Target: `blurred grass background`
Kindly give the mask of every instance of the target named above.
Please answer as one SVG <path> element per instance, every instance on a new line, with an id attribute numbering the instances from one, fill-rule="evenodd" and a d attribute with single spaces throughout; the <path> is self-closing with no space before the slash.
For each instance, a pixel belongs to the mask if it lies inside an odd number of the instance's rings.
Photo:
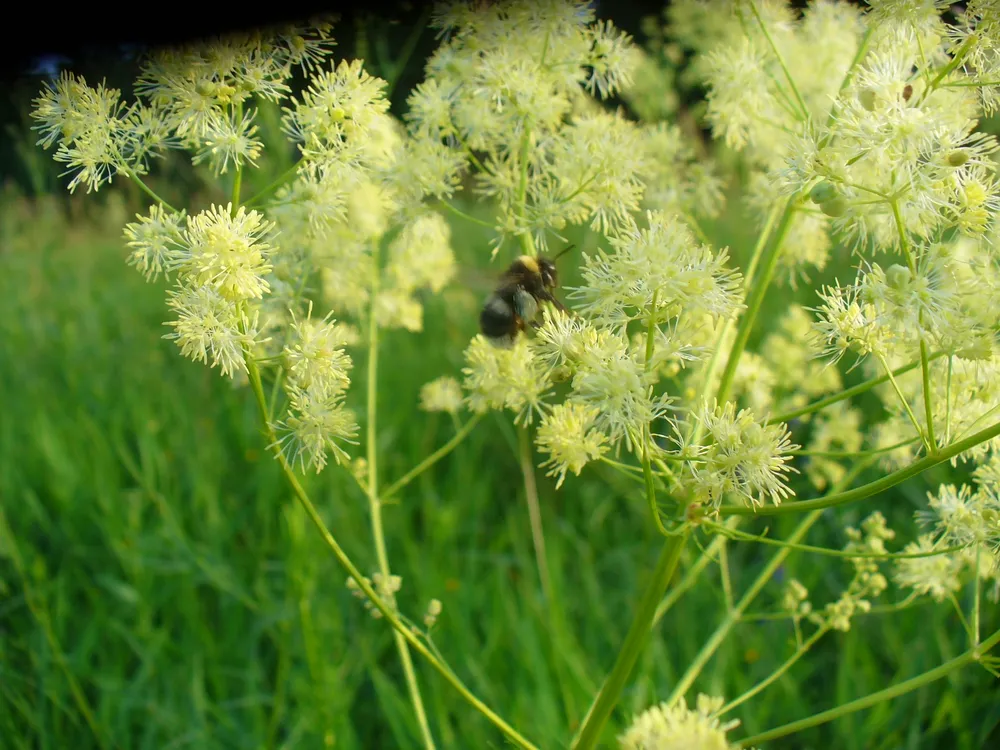
<path id="1" fill-rule="evenodd" d="M 126 263 L 120 227 L 145 205 L 132 186 L 67 197 L 48 154 L 34 151 L 23 119 L 11 121 L 8 144 L 24 145 L 0 198 L 0 655 L 0 748 L 411 748 L 420 744 L 388 627 L 365 613 L 266 454 L 251 397 L 209 369 L 181 358 L 174 344 L 164 340 L 165 285 L 147 284 Z M 659 546 L 639 487 L 598 466 L 559 489 L 539 472 L 539 489 L 561 632 L 552 634 L 536 571 L 513 430 L 507 417 L 490 416 L 450 456 L 406 488 L 384 514 L 390 561 L 404 581 L 399 605 L 417 620 L 433 596 L 445 604 L 435 636 L 446 658 L 473 691 L 542 748 L 563 747 L 613 660 Z M 847 634 L 831 634 L 774 686 L 736 712 L 748 734 L 815 713 L 931 668 L 967 648 L 955 613 L 926 603 L 887 619 L 862 615 Z M 379 452 L 383 483 L 399 477 L 453 434 L 450 420 L 416 411 L 420 385 L 442 374 L 460 376 L 463 349 L 474 332 L 484 290 L 456 285 L 426 302 L 424 333 L 387 333 L 379 382 Z M 1000 747 L 1000 702 L 994 678 L 972 667 L 900 699 L 773 743 L 768 748 L 919 749 Z M 714 564 L 659 623 L 606 734 L 608 746 L 634 713 L 665 696 L 724 613 L 718 568 Z M 692 690 L 734 698 L 767 674 L 795 649 L 791 626 L 780 621 L 739 624 Z M 307 483 L 330 528 L 363 570 L 374 570 L 366 499 L 343 471 L 332 467 Z M 962 477 L 946 465 L 858 506 L 823 516 L 806 543 L 841 547 L 844 527 L 879 508 L 907 538 L 927 490 Z M 500 734 L 418 660 L 417 667 L 434 734 L 443 748 L 503 747 Z M 773 611 L 783 578 L 796 576 L 811 589 L 816 607 L 837 596 L 852 574 L 841 561 L 793 553 L 752 611 Z M 153 181 L 168 199 L 195 207 L 220 198 L 180 157 L 169 160 Z M 711 240 L 745 261 L 755 236 L 737 189 L 722 219 L 704 224 Z M 485 269 L 489 234 L 479 226 L 453 220 L 454 246 L 464 267 Z M 732 542 L 728 558 L 738 596 L 773 553 L 770 548 Z M 759 338 L 792 300 L 815 304 L 807 286 L 769 294 Z M 273 150 L 257 182 L 262 186 L 287 166 L 289 154 Z M 357 350 L 353 404 L 363 420 L 364 354 Z M 817 281 L 851 276 L 850 258 L 842 251 Z M 781 537 L 798 521 L 782 518 L 746 526 Z M 995 605 L 986 603 L 984 632 L 999 625 Z M 491 207 L 466 201 L 462 210 L 487 218 Z M 590 248 L 597 238 L 579 230 L 569 239 Z M 681 571 L 699 551 L 689 544 Z"/>

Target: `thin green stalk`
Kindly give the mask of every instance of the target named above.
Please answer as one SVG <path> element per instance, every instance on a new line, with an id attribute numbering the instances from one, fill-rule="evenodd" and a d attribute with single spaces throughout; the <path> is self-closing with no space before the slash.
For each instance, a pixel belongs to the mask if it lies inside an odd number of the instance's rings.
<path id="1" fill-rule="evenodd" d="M 445 200 L 441 199 L 439 203 L 448 210 L 460 217 L 478 225 L 491 229 L 496 229 L 495 225 L 466 213 L 462 211 Z"/>
<path id="2" fill-rule="evenodd" d="M 546 602 L 550 604 L 554 601 L 551 588 L 551 578 L 547 562 L 544 534 L 532 459 L 530 438 L 526 427 L 520 427 L 518 431 L 519 459 L 525 490 L 528 508 L 533 547 L 544 596 Z"/>
<path id="3" fill-rule="evenodd" d="M 850 559 L 868 558 L 882 560 L 907 559 L 931 557 L 958 552 L 966 547 L 960 545 L 916 553 L 860 553 L 808 545 L 793 544 L 786 541 L 747 533 L 711 522 L 705 522 L 701 524 L 707 529 L 714 531 L 721 536 L 743 541 L 761 543 L 776 546 L 785 547 L 798 551 Z"/>
<path id="4" fill-rule="evenodd" d="M 240 204 L 240 197 L 242 182 L 242 178 L 243 174 L 242 165 L 236 166 L 232 195 L 232 209 L 234 214 Z"/>
<path id="5" fill-rule="evenodd" d="M 800 450 L 788 451 L 785 455 L 809 457 L 836 458 L 857 458 L 887 453 L 909 445 L 918 441 L 920 438 L 911 438 L 889 446 L 865 451 L 822 451 Z"/>
<path id="6" fill-rule="evenodd" d="M 725 506 L 719 510 L 721 516 L 770 515 L 781 515 L 834 507 L 858 501 L 879 493 L 954 457 L 965 451 L 1000 435 L 1000 422 L 969 437 L 942 448 L 932 456 L 928 456 L 906 467 L 859 488 L 807 501 L 784 503 L 778 506 L 751 508 L 743 506 Z"/>
<path id="7" fill-rule="evenodd" d="M 781 247 L 791 226 L 794 215 L 794 197 L 786 205 L 773 240 L 764 257 L 764 263 L 761 279 L 755 279 L 747 304 L 747 308 L 740 320 L 734 341 L 731 347 L 726 364 L 717 392 L 716 398 L 721 403 L 727 399 L 739 361 L 748 341 L 754 324 L 777 266 Z"/>
<path id="8" fill-rule="evenodd" d="M 274 413 L 280 388 L 285 376 L 285 371 L 284 367 L 281 367 L 276 374 L 272 386 L 270 398 L 268 402 L 269 407 L 268 422 L 271 423 L 275 417 Z"/>
<path id="9" fill-rule="evenodd" d="M 744 292 L 750 289 L 758 266 L 764 250 L 773 230 L 774 226 L 778 219 L 779 213 L 782 209 L 780 203 L 776 203 L 769 213 L 764 226 L 753 251 L 744 276 Z"/>
<path id="10" fill-rule="evenodd" d="M 971 88 L 993 86 L 1000 86 L 1000 80 L 989 80 L 985 81 L 956 81 L 943 84 L 942 88 Z"/>
<path id="11" fill-rule="evenodd" d="M 952 384 L 953 362 L 953 356 L 949 355 L 947 372 L 946 393 L 945 444 L 951 443 L 951 418 L 952 396 Z"/>
<path id="12" fill-rule="evenodd" d="M 433 668 L 471 705 L 506 735 L 514 743 L 525 750 L 539 750 L 473 694 L 455 674 L 402 620 L 397 611 L 381 598 L 336 540 L 328 528 L 281 451 L 274 429 L 265 421 L 268 410 L 259 371 L 249 349 L 245 349 L 244 359 L 248 370 L 248 378 L 257 403 L 260 416 L 265 422 L 265 432 L 269 441 L 269 447 L 275 456 L 295 496 L 316 528 L 324 542 L 367 598 L 396 632 L 402 636 L 412 648 L 426 658 Z"/>
<path id="13" fill-rule="evenodd" d="M 178 211 L 170 204 L 161 197 L 146 184 L 138 175 L 131 171 L 129 171 L 128 176 L 148 195 L 155 201 L 174 214 Z"/>
<path id="14" fill-rule="evenodd" d="M 898 684 L 821 713 L 757 734 L 740 741 L 740 747 L 748 748 L 816 726 L 823 724 L 849 714 L 877 705 L 928 685 L 971 663 L 979 661 L 1000 641 L 1000 629 L 979 645 L 972 648 L 939 666 Z"/>
<path id="15" fill-rule="evenodd" d="M 661 520 L 656 498 L 655 485 L 651 465 L 651 449 L 653 442 L 651 431 L 651 425 L 647 423 L 644 427 L 644 442 L 642 454 L 642 467 L 648 505 L 658 531 L 665 536 L 669 535 Z M 651 370 L 655 342 L 656 322 L 656 312 L 659 289 L 653 291 L 646 334 L 644 370 L 648 378 Z"/>
<path id="16" fill-rule="evenodd" d="M 628 632 L 611 671 L 606 678 L 571 745 L 572 750 L 588 750 L 596 746 L 600 740 L 603 728 L 618 700 L 620 694 L 648 637 L 659 602 L 671 580 L 688 537 L 688 531 L 681 534 L 668 537 L 664 544 L 650 581 L 640 601 Z"/>
<path id="17" fill-rule="evenodd" d="M 531 131 L 526 120 L 523 124 L 524 130 L 519 147 L 519 154 L 520 168 L 519 183 L 516 201 L 519 211 L 519 216 L 523 221 L 527 212 L 527 189 L 529 165 L 529 160 L 528 156 L 531 144 Z M 525 253 L 529 255 L 535 255 L 533 242 L 530 232 L 521 230 L 519 238 Z"/>
<path id="18" fill-rule="evenodd" d="M 883 355 L 878 354 L 877 358 L 886 372 L 888 379 L 892 386 L 895 392 L 914 428 L 924 445 L 929 455 L 934 453 L 933 449 L 915 416 L 907 400 L 902 392 Z"/>
<path id="19" fill-rule="evenodd" d="M 701 377 L 701 384 L 698 394 L 693 403 L 698 406 L 704 403 L 722 361 L 721 357 L 723 345 L 736 320 L 734 316 L 730 316 L 724 323 L 717 337 L 716 342 L 704 373 Z M 769 213 L 764 226 L 751 255 L 744 278 L 744 291 L 749 290 L 755 275 L 757 267 L 770 238 L 781 209 L 781 204 L 775 204 Z M 703 427 L 700 421 L 696 421 L 694 426 L 687 438 L 687 444 L 697 444 L 701 441 Z M 786 203 L 784 210 L 788 211 Z"/>
<path id="20" fill-rule="evenodd" d="M 976 546 L 975 575 L 973 583 L 974 589 L 974 595 L 972 617 L 972 641 L 971 645 L 974 647 L 978 645 L 980 640 L 981 616 L 981 568 L 980 559 L 982 552 L 982 544 Z"/>
<path id="21" fill-rule="evenodd" d="M 666 613 L 686 591 L 692 588 L 698 577 L 713 559 L 714 555 L 725 541 L 721 536 L 717 536 L 701 553 L 694 563 L 688 568 L 683 577 L 667 594 L 658 605 L 653 620 L 654 628 Z M 726 527 L 734 527 L 740 519 L 729 519 Z"/>
<path id="22" fill-rule="evenodd" d="M 428 5 L 424 9 L 412 28 L 402 48 L 398 59 L 393 63 L 392 72 L 388 79 L 384 95 L 387 100 L 391 100 L 392 93 L 399 80 L 399 73 L 404 70 L 415 49 L 421 35 L 426 28 L 432 7 Z"/>
<path id="23" fill-rule="evenodd" d="M 778 550 L 760 573 L 737 604 L 727 612 L 726 616 L 706 642 L 677 684 L 666 702 L 670 705 L 687 692 L 710 658 L 721 645 L 761 590 L 792 551 L 788 546 Z M 787 539 L 788 544 L 797 544 L 820 517 L 823 511 L 817 510 L 804 517 Z M 871 461 L 862 461 L 855 464 L 830 491 L 834 491 L 849 485 Z"/>
<path id="24" fill-rule="evenodd" d="M 839 87 L 838 94 L 831 108 L 826 121 L 827 134 L 820 141 L 819 145 L 820 151 L 827 146 L 832 137 L 832 133 L 829 129 L 836 119 L 836 104 L 842 94 L 850 85 L 857 68 L 869 50 L 874 29 L 874 25 L 868 25 L 853 59 Z"/>
<path id="25" fill-rule="evenodd" d="M 971 644 L 974 640 L 973 631 L 958 601 L 953 592 L 948 592 L 948 598 L 954 609 L 966 633 Z"/>
<path id="26" fill-rule="evenodd" d="M 733 610 L 734 602 L 733 592 L 729 569 L 727 547 L 725 540 L 723 542 L 719 548 L 719 561 L 721 580 L 724 596 L 724 600 L 727 611 Z"/>
<path id="27" fill-rule="evenodd" d="M 736 698 L 725 705 L 718 711 L 718 715 L 723 715 L 760 693 L 772 684 L 784 674 L 822 638 L 829 631 L 829 626 L 825 625 L 817 629 L 810 638 L 800 645 L 794 654 L 768 676 Z"/>
<path id="28" fill-rule="evenodd" d="M 756 18 L 765 37 L 779 63 L 800 108 L 803 119 L 809 119 L 809 111 L 803 98 L 781 54 L 771 36 L 763 20 L 760 15 L 755 2 L 751 0 L 750 5 L 751 10 Z"/>
<path id="29" fill-rule="evenodd" d="M 809 404 L 804 407 L 779 414 L 769 419 L 766 424 L 771 425 L 789 421 L 797 417 L 816 412 L 840 401 L 848 399 L 872 389 L 888 381 L 890 376 L 883 375 L 871 379 L 833 395 L 820 399 Z M 893 376 L 898 376 L 911 371 L 921 365 L 920 361 L 915 361 L 891 371 Z M 946 355 L 946 352 L 937 352 L 930 355 L 928 359 L 932 361 Z"/>
<path id="30" fill-rule="evenodd" d="M 927 346 L 925 340 L 921 336 L 920 345 L 920 354 L 922 374 L 922 384 L 924 399 L 926 429 L 929 446 L 929 451 L 933 453 L 937 448 L 937 442 L 935 434 L 929 366 L 929 358 Z"/>
<path id="31" fill-rule="evenodd" d="M 299 162 L 295 162 L 283 172 L 273 181 L 267 186 L 259 191 L 248 199 L 245 203 L 246 206 L 251 206 L 259 202 L 260 200 L 276 190 L 295 174 L 299 166 Z"/>
<path id="32" fill-rule="evenodd" d="M 435 451 L 426 457 L 422 461 L 382 492 L 381 497 L 383 502 L 395 494 L 447 455 L 465 439 L 483 418 L 483 414 L 474 414 L 456 433 L 451 439 Z"/>
<path id="33" fill-rule="evenodd" d="M 918 104 L 922 104 L 929 94 L 933 92 L 945 77 L 955 70 L 961 65 L 964 58 L 977 39 L 975 34 L 971 34 L 956 52 L 952 60 L 944 66 L 926 88 L 922 94 Z"/>
<path id="34" fill-rule="evenodd" d="M 922 374 L 922 390 L 925 413 L 926 429 L 926 444 L 928 453 L 933 453 L 937 448 L 937 443 L 934 431 L 934 424 L 932 402 L 932 394 L 930 385 L 929 358 L 926 342 L 921 334 L 920 345 L 920 359 Z M 902 246 L 910 267 L 911 273 L 915 278 L 918 272 L 918 265 L 917 260 L 914 256 L 903 223 L 897 200 L 893 199 L 891 205 L 895 222 Z M 918 325 L 923 326 L 923 309 L 918 312 Z M 909 413 L 909 408 L 904 399 L 904 403 Z"/>
<path id="35" fill-rule="evenodd" d="M 722 621 L 700 650 L 676 685 L 666 701 L 667 705 L 673 705 L 676 700 L 685 695 L 710 659 L 725 640 L 744 613 L 792 550 L 785 548 L 777 551 L 736 605 L 728 611 Z M 821 515 L 821 511 L 816 511 L 803 518 L 789 537 L 790 543 L 795 543 L 804 536 Z"/>
<path id="36" fill-rule="evenodd" d="M 571 724 L 576 719 L 576 710 L 570 691 L 562 659 L 563 655 L 559 648 L 561 636 L 563 632 L 559 599 L 553 593 L 551 576 L 547 560 L 546 548 L 529 433 L 527 427 L 520 427 L 518 431 L 519 459 L 524 485 L 533 545 L 549 626 L 549 636 L 552 640 L 552 657 L 567 718 Z"/>
<path id="37" fill-rule="evenodd" d="M 391 574 L 382 524 L 382 504 L 378 494 L 377 449 L 377 384 L 379 341 L 379 329 L 375 307 L 379 291 L 381 269 L 379 265 L 378 248 L 377 243 L 373 247 L 373 270 L 370 285 L 368 369 L 367 376 L 367 418 L 366 433 L 368 476 L 367 483 L 373 539 L 380 573 L 384 585 L 388 586 Z M 398 631 L 394 631 L 394 638 L 403 668 L 405 679 L 425 747 L 429 750 L 434 750 L 435 745 L 427 719 L 419 686 L 406 640 Z M 390 593 L 390 603 L 394 604 Z"/>

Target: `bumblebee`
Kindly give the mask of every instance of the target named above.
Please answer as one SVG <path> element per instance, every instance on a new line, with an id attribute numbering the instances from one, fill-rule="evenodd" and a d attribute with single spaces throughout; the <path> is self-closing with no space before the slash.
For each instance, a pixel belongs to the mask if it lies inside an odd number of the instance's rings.
<path id="1" fill-rule="evenodd" d="M 538 323 L 534 320 L 542 302 L 547 302 L 567 313 L 566 307 L 552 294 L 558 286 L 558 273 L 554 260 L 540 255 L 536 257 L 525 255 L 515 260 L 502 276 L 499 285 L 485 303 L 480 315 L 480 331 L 496 346 L 507 348 L 513 346 L 519 332 L 523 331 L 529 324 L 537 327 Z M 556 259 L 572 248 L 572 244 L 560 252 Z"/>

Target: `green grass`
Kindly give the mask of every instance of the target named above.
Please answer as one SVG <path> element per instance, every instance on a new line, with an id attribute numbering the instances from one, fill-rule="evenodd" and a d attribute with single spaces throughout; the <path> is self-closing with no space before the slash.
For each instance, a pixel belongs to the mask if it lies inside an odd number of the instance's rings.
<path id="1" fill-rule="evenodd" d="M 388 627 L 367 615 L 264 451 L 251 396 L 207 368 L 181 358 L 164 334 L 164 287 L 147 284 L 123 262 L 120 209 L 64 221 L 50 201 L 31 208 L 9 196 L 4 199 L 0 276 L 0 497 L 7 524 L 0 539 L 0 744 L 10 748 L 417 748 L 419 739 Z M 553 638 L 538 580 L 510 420 L 490 416 L 451 455 L 406 488 L 384 512 L 390 562 L 404 580 L 399 605 L 418 621 L 432 596 L 445 603 L 436 631 L 441 651 L 472 690 L 543 749 L 563 747 L 611 663 L 659 547 L 640 487 L 598 467 L 560 489 L 538 476 L 548 551 L 565 632 Z M 847 634 L 831 635 L 774 686 L 736 712 L 750 734 L 823 710 L 919 673 L 964 650 L 964 638 L 953 612 L 927 604 L 888 619 L 861 617 Z M 379 388 L 381 481 L 396 479 L 451 435 L 450 421 L 415 411 L 420 385 L 442 374 L 460 375 L 462 350 L 475 329 L 480 293 L 458 289 L 428 303 L 424 334 L 389 333 L 385 338 Z M 888 704 L 767 745 L 771 748 L 985 748 L 1000 719 L 997 683 L 982 669 L 969 669 Z M 697 585 L 663 618 L 605 735 L 608 746 L 634 713 L 666 695 L 723 614 L 718 568 L 710 565 Z M 739 626 L 697 681 L 694 689 L 733 698 L 777 666 L 793 647 L 788 624 L 758 621 Z M 366 572 L 375 570 L 366 499 L 343 471 L 332 467 L 306 484 L 338 540 Z M 504 738 L 417 657 L 418 672 L 434 734 L 442 748 L 502 748 Z M 943 467 L 932 475 L 820 521 L 806 543 L 842 546 L 842 526 L 879 507 L 900 530 L 911 528 L 912 510 L 932 484 L 952 475 Z M 780 572 L 806 582 L 818 603 L 837 593 L 850 574 L 839 561 L 794 553 Z M 729 554 L 735 591 L 744 590 L 773 550 L 733 542 Z M 737 214 L 710 230 L 714 239 L 745 255 L 748 231 Z M 486 235 L 455 223 L 456 244 L 465 263 L 482 256 Z M 363 417 L 364 355 L 357 351 L 353 405 Z M 797 519 L 770 519 L 745 527 L 781 536 Z M 772 584 L 752 610 L 767 610 L 780 593 Z M 775 293 L 763 318 L 771 320 L 789 298 Z M 986 603 L 984 633 L 1000 624 L 993 603 Z M 689 544 L 681 571 L 698 551 Z"/>

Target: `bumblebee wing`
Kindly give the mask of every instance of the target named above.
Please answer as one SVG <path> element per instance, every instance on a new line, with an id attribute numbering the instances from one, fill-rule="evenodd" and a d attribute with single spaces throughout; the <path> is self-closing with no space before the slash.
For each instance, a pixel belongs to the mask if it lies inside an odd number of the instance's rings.
<path id="1" fill-rule="evenodd" d="M 517 314 L 522 320 L 529 321 L 533 319 L 538 311 L 538 303 L 534 296 L 521 286 L 517 286 L 514 293 L 513 298 L 514 307 Z"/>

